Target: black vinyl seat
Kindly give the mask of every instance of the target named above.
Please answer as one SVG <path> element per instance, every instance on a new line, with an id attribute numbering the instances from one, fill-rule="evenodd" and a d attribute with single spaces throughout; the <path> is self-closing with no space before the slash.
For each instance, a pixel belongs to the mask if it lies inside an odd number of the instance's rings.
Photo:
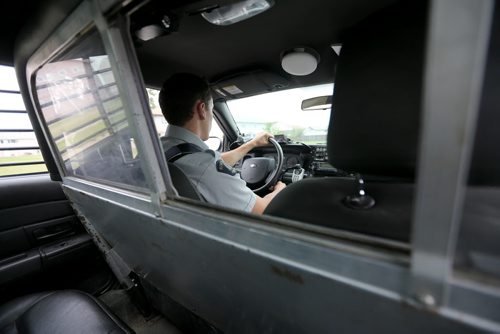
<path id="1" fill-rule="evenodd" d="M 173 162 L 168 162 L 168 166 L 170 175 L 173 183 L 180 196 L 192 199 L 201 201 L 206 202 L 206 201 L 183 171 L 177 166 Z"/>
<path id="2" fill-rule="evenodd" d="M 95 298 L 83 292 L 72 290 L 63 290 L 61 291 L 38 293 L 18 298 L 0 306 L 0 333 L 10 334 L 19 333 L 48 333 L 52 334 L 83 333 L 93 334 L 104 333 L 135 333 L 128 326 L 108 310 L 104 304 Z"/>

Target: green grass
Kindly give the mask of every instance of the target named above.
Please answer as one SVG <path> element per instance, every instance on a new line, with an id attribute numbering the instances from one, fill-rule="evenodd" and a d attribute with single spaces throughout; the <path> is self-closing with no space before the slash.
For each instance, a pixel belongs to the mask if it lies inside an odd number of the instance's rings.
<path id="1" fill-rule="evenodd" d="M 123 106 L 122 101 L 120 96 L 109 101 L 103 103 L 104 110 L 108 113 L 117 110 L 118 108 L 122 108 Z"/>
<path id="2" fill-rule="evenodd" d="M 93 108 L 77 114 L 68 117 L 50 125 L 49 126 L 50 131 L 53 137 L 58 137 L 64 132 L 68 132 L 84 123 L 89 121 L 98 119 L 100 115 L 98 110 L 95 106 Z"/>
<path id="3" fill-rule="evenodd" d="M 92 120 L 96 121 L 102 118 L 97 107 L 95 106 L 90 108 L 76 113 L 61 120 L 51 124 L 49 126 L 50 131 L 53 137 L 58 137 L 64 132 L 69 132 L 83 124 Z M 103 106 L 106 112 L 113 111 L 118 109 L 118 107 L 122 107 L 122 103 L 120 98 L 116 98 L 107 102 L 103 104 Z M 109 116 L 110 119 L 124 117 L 125 115 L 124 110 L 114 115 Z M 110 121 L 114 122 L 113 120 Z"/>
<path id="4" fill-rule="evenodd" d="M 0 163 L 11 163 L 20 162 L 39 161 L 43 161 L 41 154 L 34 154 L 32 155 L 24 155 L 14 156 L 4 157 L 0 157 Z"/>
<path id="5" fill-rule="evenodd" d="M 47 170 L 46 166 L 41 164 L 35 165 L 12 166 L 8 167 L 0 167 L 0 176 L 18 175 L 23 174 L 42 172 L 46 172 Z M 41 154 L 36 154 L 34 155 L 25 155 L 9 157 L 0 157 L 0 163 L 9 163 L 39 161 L 43 161 Z"/>
<path id="6" fill-rule="evenodd" d="M 68 134 L 68 136 L 57 141 L 56 144 L 59 150 L 64 150 L 67 146 L 71 146 L 84 140 L 85 139 L 91 139 L 93 135 L 97 134 L 97 133 L 106 128 L 106 126 L 100 117 L 97 121 L 83 128 Z"/>
<path id="7" fill-rule="evenodd" d="M 124 110 L 121 110 L 115 114 L 108 116 L 110 122 L 113 123 L 117 123 L 126 119 L 126 115 Z"/>

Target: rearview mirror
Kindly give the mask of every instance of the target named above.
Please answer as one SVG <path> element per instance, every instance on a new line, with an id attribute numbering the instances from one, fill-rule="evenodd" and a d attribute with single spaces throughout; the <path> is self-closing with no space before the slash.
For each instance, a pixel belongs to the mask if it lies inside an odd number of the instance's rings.
<path id="1" fill-rule="evenodd" d="M 330 96 L 323 96 L 315 97 L 303 100 L 301 105 L 301 109 L 304 111 L 315 110 L 322 110 L 331 109 L 332 103 L 332 95 L 328 95 Z"/>

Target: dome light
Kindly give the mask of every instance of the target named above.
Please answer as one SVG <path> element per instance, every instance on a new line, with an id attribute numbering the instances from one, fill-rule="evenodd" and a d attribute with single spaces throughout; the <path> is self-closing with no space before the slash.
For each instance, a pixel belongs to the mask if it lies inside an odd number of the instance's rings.
<path id="1" fill-rule="evenodd" d="M 236 23 L 240 21 L 245 20 L 266 11 L 274 5 L 274 0 L 245 0 L 236 3 L 212 9 L 202 13 L 201 16 L 209 22 L 216 25 L 224 26 Z"/>
<path id="2" fill-rule="evenodd" d="M 319 62 L 319 54 L 314 50 L 309 48 L 303 47 L 298 47 L 284 52 L 281 57 L 281 63 L 283 70 L 290 74 L 298 76 L 304 76 L 313 73 L 316 69 Z"/>

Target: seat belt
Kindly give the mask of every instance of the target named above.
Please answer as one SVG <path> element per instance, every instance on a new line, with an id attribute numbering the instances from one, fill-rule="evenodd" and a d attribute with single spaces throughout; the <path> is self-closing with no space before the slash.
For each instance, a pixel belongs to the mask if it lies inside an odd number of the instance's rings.
<path id="1" fill-rule="evenodd" d="M 203 152 L 204 150 L 197 146 L 191 143 L 182 143 L 172 147 L 165 152 L 165 156 L 170 168 L 173 168 L 170 173 L 179 173 L 177 183 L 173 180 L 175 186 L 178 190 L 180 195 L 182 195 L 189 198 L 196 199 L 206 202 L 206 200 L 189 179 L 182 171 L 179 167 L 173 163 L 184 156 L 192 153 Z M 189 189 L 185 193 L 181 194 L 181 189 L 186 190 L 185 185 L 189 185 Z"/>
<path id="2" fill-rule="evenodd" d="M 165 152 L 165 156 L 167 161 L 172 163 L 184 156 L 192 153 L 203 152 L 204 150 L 197 146 L 191 143 L 182 143 L 172 147 Z"/>

